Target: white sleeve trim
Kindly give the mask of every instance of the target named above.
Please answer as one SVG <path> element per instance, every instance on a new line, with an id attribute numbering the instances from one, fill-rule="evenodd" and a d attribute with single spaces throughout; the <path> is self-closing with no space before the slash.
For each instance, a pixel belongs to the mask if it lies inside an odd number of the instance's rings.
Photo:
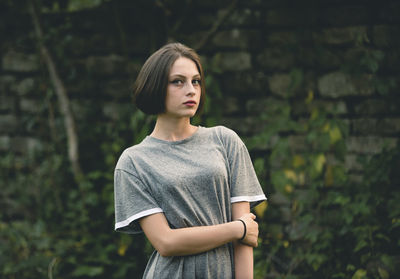
<path id="1" fill-rule="evenodd" d="M 267 199 L 265 195 L 263 193 L 262 195 L 250 196 L 243 196 L 231 197 L 231 203 L 241 202 L 243 201 L 250 202 L 254 202 L 262 200 L 266 200 Z"/>
<path id="2" fill-rule="evenodd" d="M 153 208 L 148 210 L 142 211 L 136 214 L 131 216 L 125 220 L 117 223 L 115 225 L 115 230 L 127 226 L 133 221 L 143 217 L 157 213 L 163 212 L 164 211 L 160 208 Z"/>

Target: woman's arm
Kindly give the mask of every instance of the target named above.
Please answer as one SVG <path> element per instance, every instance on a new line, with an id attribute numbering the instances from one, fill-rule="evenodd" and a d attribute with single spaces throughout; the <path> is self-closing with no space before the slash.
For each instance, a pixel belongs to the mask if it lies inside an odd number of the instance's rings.
<path id="1" fill-rule="evenodd" d="M 234 241 L 234 254 L 235 274 L 235 278 L 242 279 L 253 278 L 253 247 L 244 244 L 238 241 Z M 249 202 L 238 202 L 232 204 L 232 216 L 233 220 L 237 219 L 241 216 L 245 214 L 250 212 L 250 207 Z"/>
<path id="2" fill-rule="evenodd" d="M 228 243 L 240 239 L 243 235 L 244 227 L 241 221 L 235 221 L 218 225 L 193 227 L 176 229 L 171 229 L 163 213 L 157 213 L 141 218 L 139 222 L 145 234 L 155 249 L 163 256 L 179 256 L 195 254 L 207 251 Z M 246 237 L 243 241 L 252 246 L 257 246 L 258 230 L 258 224 L 252 220 L 256 217 L 252 214 L 246 214 L 240 218 L 246 223 L 247 229 Z"/>

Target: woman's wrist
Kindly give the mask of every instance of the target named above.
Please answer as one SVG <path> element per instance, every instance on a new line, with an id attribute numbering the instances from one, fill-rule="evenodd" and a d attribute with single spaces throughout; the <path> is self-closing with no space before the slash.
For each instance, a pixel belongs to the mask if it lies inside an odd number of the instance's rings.
<path id="1" fill-rule="evenodd" d="M 243 221 L 239 219 L 235 219 L 237 220 L 234 220 L 230 223 L 234 225 L 234 230 L 235 234 L 234 239 L 236 241 L 240 241 L 244 235 L 244 224 L 242 223 Z"/>
<path id="2" fill-rule="evenodd" d="M 239 219 L 235 220 L 238 221 L 242 224 L 243 228 L 243 232 L 241 238 L 240 236 L 239 241 L 242 241 L 246 236 L 247 232 L 247 228 L 246 224 L 243 220 Z"/>

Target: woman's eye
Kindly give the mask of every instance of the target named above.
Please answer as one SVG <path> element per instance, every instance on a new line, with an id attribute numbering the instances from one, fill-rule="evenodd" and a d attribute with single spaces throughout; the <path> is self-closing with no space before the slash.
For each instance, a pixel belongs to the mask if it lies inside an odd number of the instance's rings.
<path id="1" fill-rule="evenodd" d="M 171 83 L 176 85 L 180 85 L 183 84 L 183 81 L 178 79 L 177 80 L 173 80 Z"/>
<path id="2" fill-rule="evenodd" d="M 201 80 L 199 79 L 195 79 L 197 80 L 194 80 L 191 82 L 195 85 L 200 85 L 201 84 Z"/>

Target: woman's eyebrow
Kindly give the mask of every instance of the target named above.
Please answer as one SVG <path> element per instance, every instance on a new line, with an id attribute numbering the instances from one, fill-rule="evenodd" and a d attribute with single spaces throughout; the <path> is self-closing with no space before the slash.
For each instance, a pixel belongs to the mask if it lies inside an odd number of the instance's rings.
<path id="1" fill-rule="evenodd" d="M 177 77 L 186 78 L 186 76 L 181 74 L 171 74 L 170 78 L 171 77 Z M 196 74 L 191 78 L 200 78 L 201 77 L 200 74 Z"/>

